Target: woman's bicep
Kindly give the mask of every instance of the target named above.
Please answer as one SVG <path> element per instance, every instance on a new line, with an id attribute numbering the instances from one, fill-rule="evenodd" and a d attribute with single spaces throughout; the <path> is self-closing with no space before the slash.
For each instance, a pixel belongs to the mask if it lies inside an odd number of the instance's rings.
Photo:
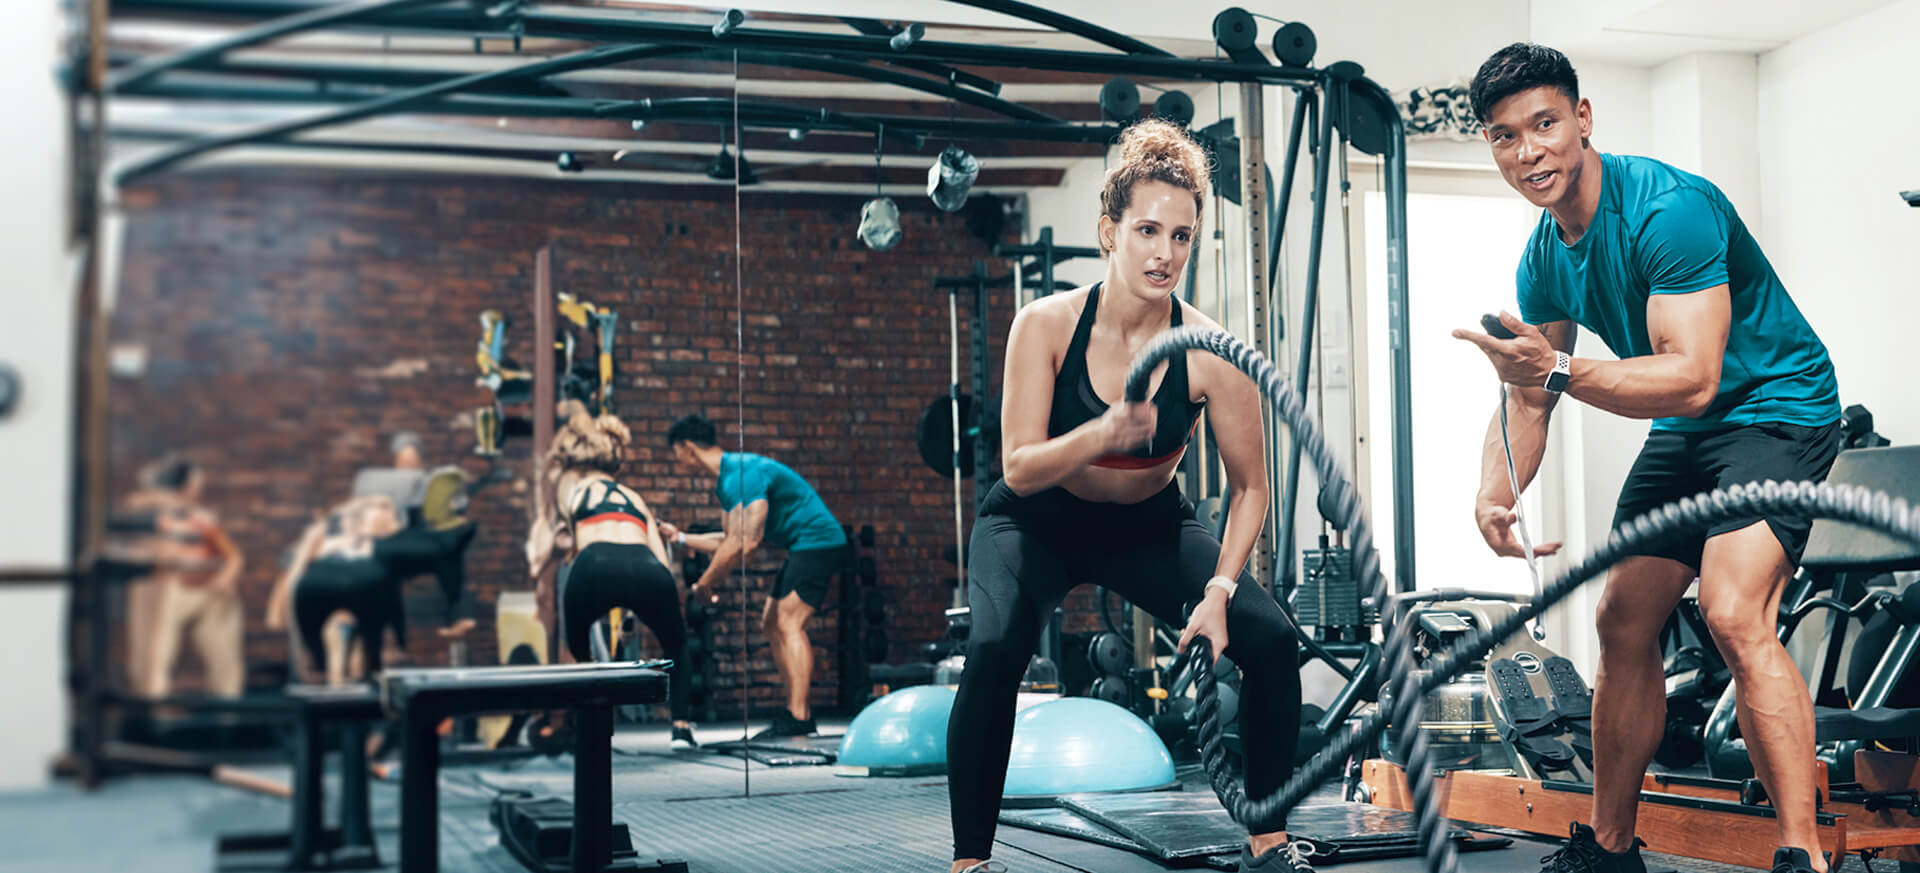
<path id="1" fill-rule="evenodd" d="M 1054 356 L 1050 314 L 1038 307 L 1030 307 L 1016 317 L 1009 336 L 1003 371 L 1003 399 L 1001 409 L 1003 461 L 1020 448 L 1046 440 L 1055 375 Z"/>
<path id="2" fill-rule="evenodd" d="M 1204 363 L 1205 385 L 1209 425 L 1227 475 L 1235 491 L 1266 488 L 1265 462 L 1266 456 L 1262 418 L 1262 399 L 1258 389 L 1251 379 L 1224 361 L 1213 359 Z"/>

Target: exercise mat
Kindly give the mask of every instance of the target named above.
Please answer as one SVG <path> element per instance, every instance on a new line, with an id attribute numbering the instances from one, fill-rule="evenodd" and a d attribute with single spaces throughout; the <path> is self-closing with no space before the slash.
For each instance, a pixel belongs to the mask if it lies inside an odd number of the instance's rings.
<path id="1" fill-rule="evenodd" d="M 1134 842 L 1150 854 L 1169 862 L 1238 852 L 1246 839 L 1246 830 L 1238 825 L 1211 794 L 1195 792 L 1165 792 L 1142 795 L 1075 795 L 1061 799 L 1061 806 Z M 1389 857 L 1417 852 L 1412 814 L 1362 803 L 1306 804 L 1294 810 L 1288 820 L 1289 835 L 1314 842 L 1328 852 L 1350 857 L 1365 851 L 1369 857 Z M 1449 834 L 1458 841 L 1470 838 L 1466 831 L 1456 829 Z"/>
<path id="2" fill-rule="evenodd" d="M 756 762 L 772 766 L 816 766 L 833 764 L 837 758 L 842 739 L 841 735 L 826 736 L 804 736 L 752 741 L 737 740 L 705 744 L 704 748 L 714 753 L 738 757 L 745 756 Z"/>
<path id="3" fill-rule="evenodd" d="M 1115 848 L 1145 853 L 1145 849 L 1135 842 L 1070 810 L 1055 808 L 1051 809 L 1033 809 L 1001 810 L 998 821 L 1005 825 L 1075 838 Z"/>

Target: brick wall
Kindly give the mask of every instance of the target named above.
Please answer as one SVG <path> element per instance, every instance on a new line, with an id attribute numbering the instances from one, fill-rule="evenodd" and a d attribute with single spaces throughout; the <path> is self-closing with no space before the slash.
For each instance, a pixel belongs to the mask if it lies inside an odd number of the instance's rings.
<path id="1" fill-rule="evenodd" d="M 781 459 L 809 479 L 844 524 L 876 528 L 875 556 L 888 601 L 892 657 L 899 661 L 942 633 L 953 567 L 940 557 L 952 538 L 951 483 L 921 466 L 912 437 L 921 409 L 948 384 L 947 300 L 932 278 L 969 273 L 990 247 L 966 231 L 964 219 L 903 199 L 906 239 L 890 253 L 869 252 L 853 236 L 860 199 L 750 192 L 743 197 L 736 259 L 734 198 L 729 190 L 447 177 L 418 178 L 235 170 L 179 176 L 128 191 L 124 273 L 113 321 L 114 342 L 145 347 L 145 375 L 114 380 L 111 397 L 115 477 L 128 488 L 133 468 L 162 450 L 184 450 L 208 467 L 208 497 L 247 556 L 248 655 L 255 665 L 286 662 L 287 637 L 265 629 L 262 611 L 284 552 L 313 512 L 343 497 L 357 468 L 387 463 L 386 438 L 402 428 L 422 434 L 429 464 L 457 462 L 478 476 L 487 465 L 471 453 L 470 411 L 488 400 L 474 384 L 479 311 L 498 308 L 515 320 L 509 354 L 530 362 L 534 252 L 554 244 L 553 287 L 619 311 L 617 403 L 639 444 L 625 477 L 664 517 L 683 523 L 719 521 L 708 483 L 675 474 L 661 436 L 674 417 L 699 410 L 722 424 L 723 446 L 743 434 L 747 448 Z M 469 594 L 483 605 L 469 660 L 495 662 L 491 606 L 500 591 L 526 588 L 521 542 L 528 516 L 528 440 L 516 440 L 498 460 L 514 476 L 479 493 L 472 508 L 482 530 L 469 554 Z M 718 627 L 722 700 L 736 699 L 742 624 L 736 613 Z M 423 664 L 446 662 L 430 616 L 414 617 L 408 655 Z M 763 645 L 750 658 L 755 699 L 774 700 L 778 677 Z M 831 701 L 834 659 L 823 650 L 816 661 L 815 699 Z M 992 308 L 996 371 L 1012 303 L 1003 293 Z M 433 585 L 423 578 L 409 586 L 409 602 L 434 605 Z M 831 617 L 813 630 L 817 647 L 834 641 Z M 195 685 L 190 654 L 180 685 Z M 967 301 L 961 298 L 963 369 Z"/>

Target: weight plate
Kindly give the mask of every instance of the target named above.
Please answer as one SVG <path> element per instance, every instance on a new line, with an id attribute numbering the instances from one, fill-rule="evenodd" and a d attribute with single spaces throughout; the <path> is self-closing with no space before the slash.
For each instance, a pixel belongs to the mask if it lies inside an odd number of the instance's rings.
<path id="1" fill-rule="evenodd" d="M 1131 667 L 1132 646 L 1118 634 L 1111 632 L 1099 632 L 1089 639 L 1088 660 L 1095 670 L 1103 674 L 1124 676 Z"/>
<path id="2" fill-rule="evenodd" d="M 1090 689 L 1089 696 L 1126 708 L 1130 704 L 1131 693 L 1126 680 L 1113 676 L 1102 676 L 1094 681 Z"/>

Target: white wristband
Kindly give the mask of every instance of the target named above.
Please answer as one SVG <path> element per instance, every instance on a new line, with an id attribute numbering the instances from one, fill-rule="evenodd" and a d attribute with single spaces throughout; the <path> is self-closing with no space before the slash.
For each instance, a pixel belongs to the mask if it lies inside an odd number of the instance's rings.
<path id="1" fill-rule="evenodd" d="M 678 531 L 676 535 L 676 544 L 684 544 L 686 541 L 686 535 L 684 531 Z"/>
<path id="2" fill-rule="evenodd" d="M 1205 585 L 1205 589 L 1219 588 L 1226 592 L 1230 603 L 1237 589 L 1237 582 L 1225 576 L 1217 576 L 1211 578 Z"/>

